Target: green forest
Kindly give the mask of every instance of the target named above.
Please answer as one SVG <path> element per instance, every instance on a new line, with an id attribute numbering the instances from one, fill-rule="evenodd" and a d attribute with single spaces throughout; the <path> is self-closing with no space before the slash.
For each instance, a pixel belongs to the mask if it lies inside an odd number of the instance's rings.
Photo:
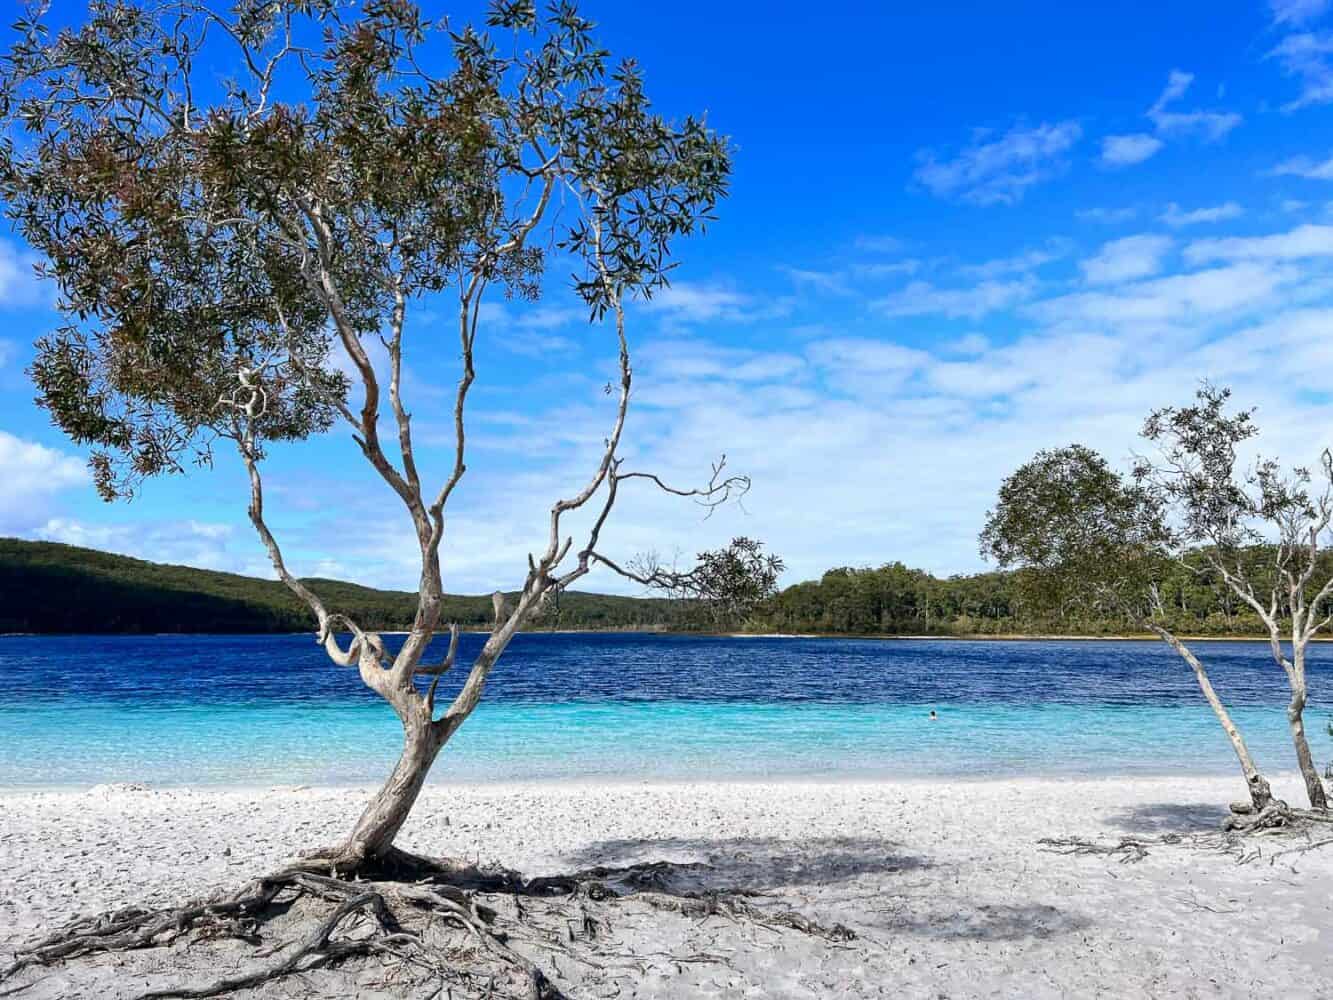
<path id="1" fill-rule="evenodd" d="M 296 632 L 311 629 L 310 612 L 277 581 L 152 562 L 55 543 L 0 538 L 0 633 Z M 733 624 L 740 631 L 851 635 L 1091 635 L 1124 633 L 1123 620 L 1074 609 L 1055 617 L 1025 612 L 1022 570 L 941 577 L 894 562 L 875 568 L 830 569 L 818 580 L 791 585 L 758 606 L 746 621 Z M 694 613 L 689 602 L 663 598 L 614 596 L 571 591 L 563 594 L 533 626 L 540 629 L 648 629 L 695 630 L 715 627 L 708 618 Z M 1159 585 L 1164 618 L 1180 635 L 1259 635 L 1259 621 L 1202 570 L 1175 566 Z M 411 592 L 378 590 L 340 581 L 309 580 L 328 603 L 368 628 L 385 631 L 409 628 L 417 596 Z M 493 620 L 490 595 L 447 597 L 444 618 L 465 628 L 484 628 Z"/>
<path id="2" fill-rule="evenodd" d="M 152 562 L 56 543 L 0 538 L 0 633 L 250 633 L 307 631 L 313 627 L 310 610 L 277 581 Z M 539 620 L 538 627 L 594 629 L 660 627 L 669 617 L 668 601 L 569 592 Z M 415 593 L 379 590 L 339 581 L 316 579 L 308 581 L 331 607 L 350 616 L 365 628 L 385 631 L 409 629 L 416 606 Z M 494 619 L 491 595 L 447 596 L 442 619 L 467 629 L 485 627 Z"/>
<path id="3" fill-rule="evenodd" d="M 1024 571 L 988 572 L 942 578 L 897 562 L 874 568 L 840 568 L 827 571 L 820 580 L 788 586 L 765 606 L 756 626 L 768 631 L 844 634 L 941 635 L 1106 635 L 1126 633 L 1125 618 L 1071 606 L 1061 614 L 1035 613 L 1024 597 Z M 1208 570 L 1201 559 L 1190 559 L 1191 567 L 1168 563 L 1158 587 L 1161 623 L 1180 635 L 1268 635 L 1258 618 Z"/>

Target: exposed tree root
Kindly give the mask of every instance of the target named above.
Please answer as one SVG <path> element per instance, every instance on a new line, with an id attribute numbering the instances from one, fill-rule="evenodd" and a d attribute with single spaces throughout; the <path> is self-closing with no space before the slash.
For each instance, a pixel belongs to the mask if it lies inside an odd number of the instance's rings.
<path id="1" fill-rule="evenodd" d="M 809 935 L 834 944 L 855 939 L 853 931 L 840 924 L 825 925 L 793 911 L 756 902 L 761 893 L 747 888 L 695 889 L 709 869 L 703 865 L 644 864 L 526 880 L 516 872 L 424 858 L 396 851 L 349 871 L 346 857 L 320 853 L 229 891 L 166 909 L 129 908 L 76 920 L 24 946 L 0 976 L 1 983 L 30 967 L 60 965 L 86 956 L 168 946 L 183 939 L 196 943 L 225 937 L 255 945 L 256 966 L 203 983 L 156 987 L 141 994 L 139 1000 L 223 996 L 295 975 L 356 960 L 374 960 L 391 970 L 395 981 L 405 986 L 438 986 L 438 995 L 556 1000 L 567 997 L 551 976 L 523 952 L 560 956 L 601 970 L 618 957 L 600 953 L 597 942 L 610 928 L 617 909 L 636 905 L 690 919 L 724 918 Z M 294 940 L 272 943 L 282 918 L 298 907 L 314 926 Z"/>
<path id="2" fill-rule="evenodd" d="M 1306 809 L 1293 807 L 1280 800 L 1274 800 L 1257 813 L 1248 803 L 1240 802 L 1231 804 L 1231 814 L 1224 822 L 1222 829 L 1242 833 L 1257 833 L 1290 829 L 1301 830 L 1319 824 L 1333 824 L 1333 810 Z"/>
<path id="3" fill-rule="evenodd" d="M 1230 815 L 1223 822 L 1220 836 L 1202 834 L 1185 837 L 1179 834 L 1166 834 L 1159 838 L 1143 837 L 1125 837 L 1113 842 L 1100 842 L 1079 838 L 1044 838 L 1038 841 L 1043 849 L 1057 854 L 1115 856 L 1123 863 L 1136 863 L 1148 857 L 1151 847 L 1182 845 L 1224 851 L 1235 855 L 1240 864 L 1265 856 L 1261 850 L 1247 848 L 1251 837 L 1267 836 L 1287 839 L 1305 836 L 1308 842 L 1267 856 L 1272 859 L 1288 854 L 1302 853 L 1333 843 L 1333 837 L 1314 841 L 1310 836 L 1314 830 L 1333 823 L 1333 811 L 1292 808 L 1281 800 L 1272 800 L 1258 812 L 1247 802 L 1232 803 Z"/>
<path id="4" fill-rule="evenodd" d="M 1037 842 L 1048 852 L 1069 855 L 1094 855 L 1117 856 L 1122 864 L 1136 863 L 1147 857 L 1151 846 L 1180 843 L 1181 839 L 1180 835 L 1168 834 L 1160 838 L 1139 838 L 1131 837 L 1123 838 L 1113 844 L 1101 844 L 1080 838 L 1043 838 Z"/>

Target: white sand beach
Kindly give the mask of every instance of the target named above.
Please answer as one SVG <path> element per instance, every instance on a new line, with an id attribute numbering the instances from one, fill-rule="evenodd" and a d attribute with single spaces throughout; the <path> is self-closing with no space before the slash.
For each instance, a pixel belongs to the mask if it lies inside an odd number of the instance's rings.
<path id="1" fill-rule="evenodd" d="M 531 875 L 638 861 L 707 862 L 716 885 L 750 885 L 814 918 L 847 924 L 858 938 L 841 945 L 721 918 L 623 921 L 613 926 L 617 945 L 641 958 L 644 974 L 594 982 L 574 967 L 557 966 L 574 995 L 642 997 L 1333 997 L 1329 958 L 1333 945 L 1333 847 L 1275 856 L 1293 843 L 1261 838 L 1246 844 L 1262 853 L 1244 862 L 1214 846 L 1226 802 L 1243 791 L 1237 781 L 1220 778 L 1098 780 L 449 786 L 429 787 L 401 840 L 408 849 L 510 864 Z M 6 952 L 34 929 L 72 914 L 139 902 L 178 903 L 185 892 L 232 884 L 275 866 L 297 850 L 336 841 L 369 793 L 362 789 L 112 790 L 4 793 L 0 798 L 0 949 Z M 133 995 L 143 984 L 108 959 L 91 980 L 45 970 L 23 974 L 26 997 Z M 1154 845 L 1143 861 L 1052 853 L 1037 842 L 1044 837 L 1118 838 L 1183 834 L 1181 844 Z M 382 995 L 335 979 L 332 973 L 266 991 L 262 996 Z M 1280 793 L 1299 802 L 1296 782 L 1279 781 Z"/>

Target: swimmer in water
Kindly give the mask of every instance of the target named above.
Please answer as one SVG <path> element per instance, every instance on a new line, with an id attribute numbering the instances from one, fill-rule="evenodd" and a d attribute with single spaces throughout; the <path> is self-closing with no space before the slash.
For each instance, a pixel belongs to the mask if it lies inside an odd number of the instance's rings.
<path id="1" fill-rule="evenodd" d="M 929 714 L 929 721 L 938 721 L 938 716 L 936 710 L 931 710 Z"/>

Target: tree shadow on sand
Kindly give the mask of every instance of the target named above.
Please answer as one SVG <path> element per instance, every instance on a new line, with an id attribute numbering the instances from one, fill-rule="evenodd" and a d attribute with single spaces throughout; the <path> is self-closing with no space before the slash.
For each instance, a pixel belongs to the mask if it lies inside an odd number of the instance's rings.
<path id="1" fill-rule="evenodd" d="M 1181 834 L 1216 832 L 1228 814 L 1228 810 L 1213 803 L 1151 803 L 1121 810 L 1108 819 L 1108 823 L 1116 829 L 1129 833 L 1142 835 Z"/>
<path id="2" fill-rule="evenodd" d="M 892 877 L 938 868 L 930 859 L 897 851 L 899 845 L 873 838 L 812 838 L 806 839 L 750 838 L 718 839 L 667 838 L 612 840 L 598 843 L 563 859 L 570 866 L 596 872 L 632 871 L 655 879 L 654 889 L 687 893 L 730 892 L 741 886 L 766 893 L 805 889 L 818 891 L 804 900 L 804 905 L 815 905 L 822 914 L 852 921 L 863 931 L 873 930 L 890 936 L 909 935 L 943 939 L 985 941 L 1011 941 L 1049 938 L 1083 929 L 1091 923 L 1084 916 L 1041 903 L 979 904 L 971 899 L 936 894 L 937 887 L 923 892 L 919 883 L 902 884 Z M 888 876 L 873 887 L 882 904 L 866 908 L 864 887 L 857 888 L 857 900 L 845 910 L 847 890 L 862 877 Z"/>
<path id="3" fill-rule="evenodd" d="M 576 869 L 610 870 L 650 868 L 661 873 L 663 884 L 678 892 L 721 892 L 741 887 L 760 892 L 799 886 L 825 886 L 870 875 L 888 875 L 934 867 L 928 859 L 895 851 L 897 845 L 876 838 L 846 838 L 787 840 L 776 838 L 691 838 L 623 839 L 602 841 L 564 858 L 565 863 Z"/>
<path id="4" fill-rule="evenodd" d="M 1027 903 L 1023 904 L 983 904 L 964 909 L 924 916 L 904 914 L 890 917 L 876 926 L 893 934 L 909 934 L 943 940 L 1008 941 L 1049 938 L 1081 930 L 1091 925 L 1091 921 L 1082 915 L 1068 912 L 1047 904 Z"/>

